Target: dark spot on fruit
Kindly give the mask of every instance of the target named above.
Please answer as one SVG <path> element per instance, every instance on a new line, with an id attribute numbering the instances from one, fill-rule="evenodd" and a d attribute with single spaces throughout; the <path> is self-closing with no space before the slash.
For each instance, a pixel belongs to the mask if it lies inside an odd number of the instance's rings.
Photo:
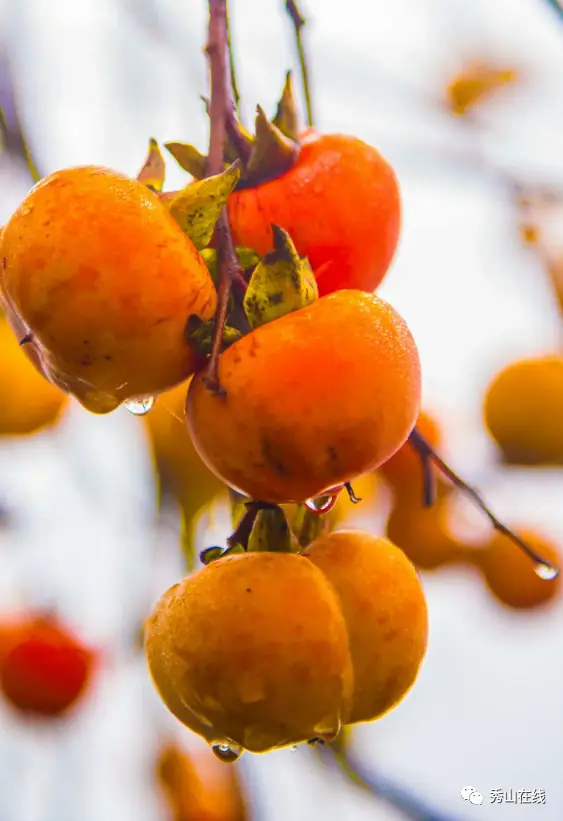
<path id="1" fill-rule="evenodd" d="M 80 360 L 80 364 L 83 366 L 91 366 L 93 363 L 93 359 L 89 356 L 85 356 Z"/>
<path id="2" fill-rule="evenodd" d="M 110 355 L 105 355 L 104 359 L 107 361 L 111 361 L 113 357 Z"/>
<path id="3" fill-rule="evenodd" d="M 87 340 L 83 340 L 83 345 L 87 346 L 88 345 L 90 344 L 90 340 L 86 339 Z"/>
<path id="4" fill-rule="evenodd" d="M 327 449 L 327 453 L 328 461 L 331 463 L 337 463 L 339 458 L 337 450 L 333 446 L 329 446 Z"/>
<path id="5" fill-rule="evenodd" d="M 167 317 L 162 317 L 155 320 L 154 324 L 157 325 L 161 324 L 167 321 L 168 321 L 169 318 Z"/>
<path id="6" fill-rule="evenodd" d="M 251 593 L 252 592 L 251 588 L 247 588 L 246 591 L 247 593 Z"/>
<path id="7" fill-rule="evenodd" d="M 286 476 L 289 472 L 283 461 L 276 456 L 269 441 L 265 439 L 262 442 L 262 453 L 267 464 L 272 467 L 277 474 L 281 476 Z"/>

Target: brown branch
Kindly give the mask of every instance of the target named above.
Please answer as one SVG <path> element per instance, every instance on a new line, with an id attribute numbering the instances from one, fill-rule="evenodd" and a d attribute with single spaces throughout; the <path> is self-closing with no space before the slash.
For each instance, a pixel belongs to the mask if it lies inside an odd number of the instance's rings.
<path id="1" fill-rule="evenodd" d="M 209 0 L 209 23 L 207 52 L 210 64 L 211 82 L 211 94 L 209 103 L 210 133 L 208 161 L 206 171 L 208 176 L 216 175 L 224 171 L 224 150 L 227 133 L 227 118 L 231 110 L 236 110 L 233 96 L 229 65 L 227 6 L 226 0 Z M 222 343 L 233 279 L 243 276 L 233 245 L 226 207 L 218 219 L 216 231 L 218 272 L 219 276 L 217 309 L 212 348 L 205 379 L 205 383 L 208 389 L 217 393 L 222 393 L 219 382 L 218 369 Z"/>
<path id="2" fill-rule="evenodd" d="M 308 126 L 312 127 L 314 124 L 309 78 L 308 64 L 302 39 L 302 28 L 306 24 L 306 20 L 301 13 L 295 0 L 286 0 L 285 6 L 293 25 L 299 60 L 302 82 L 306 105 L 307 121 Z"/>
<path id="3" fill-rule="evenodd" d="M 478 491 L 461 479 L 453 470 L 437 453 L 432 446 L 416 428 L 410 434 L 409 440 L 420 456 L 423 466 L 434 464 L 439 471 L 456 487 L 468 496 L 487 517 L 494 528 L 508 538 L 524 552 L 537 566 L 550 570 L 553 574 L 550 578 L 555 578 L 559 573 L 559 568 L 544 558 L 531 547 L 519 536 L 500 521 L 492 512 Z M 429 498 L 429 491 L 425 489 L 425 498 Z M 425 478 L 431 470 L 426 469 Z"/>

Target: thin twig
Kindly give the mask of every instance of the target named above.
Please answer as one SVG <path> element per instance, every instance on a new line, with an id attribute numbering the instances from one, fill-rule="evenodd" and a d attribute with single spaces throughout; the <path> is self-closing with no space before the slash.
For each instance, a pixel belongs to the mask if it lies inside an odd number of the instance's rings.
<path id="1" fill-rule="evenodd" d="M 297 48 L 306 106 L 307 120 L 308 127 L 312 127 L 314 123 L 309 77 L 308 64 L 302 39 L 302 28 L 306 24 L 306 20 L 300 11 L 295 0 L 286 0 L 285 5 L 294 27 Z"/>
<path id="2" fill-rule="evenodd" d="M 211 93 L 209 105 L 210 127 L 209 153 L 206 172 L 208 176 L 216 175 L 224 171 L 224 151 L 226 136 L 226 126 L 229 110 L 234 108 L 228 58 L 227 0 L 209 0 L 209 26 L 207 51 L 210 63 L 211 83 Z M 243 275 L 233 245 L 226 207 L 218 219 L 216 230 L 217 248 L 217 261 L 219 277 L 218 292 L 218 302 L 211 355 L 209 360 L 205 382 L 209 390 L 222 394 L 219 381 L 218 368 L 233 279 Z"/>
<path id="3" fill-rule="evenodd" d="M 240 100 L 240 96 L 236 76 L 236 69 L 233 51 L 230 20 L 230 16 L 228 12 L 228 6 L 227 8 L 226 16 L 227 34 L 227 45 L 229 58 L 230 80 L 232 89 L 232 93 L 236 111 L 238 116 L 240 117 L 240 112 L 239 108 Z"/>
<path id="4" fill-rule="evenodd" d="M 418 453 L 423 463 L 433 463 L 443 475 L 447 477 L 451 483 L 475 502 L 475 503 L 487 517 L 494 528 L 508 538 L 524 552 L 536 565 L 544 567 L 553 571 L 553 579 L 559 574 L 559 569 L 551 562 L 545 559 L 531 547 L 519 536 L 500 521 L 491 511 L 478 491 L 464 482 L 437 453 L 432 446 L 416 428 L 410 434 L 409 440 Z"/>
<path id="5" fill-rule="evenodd" d="M 352 783 L 359 787 L 374 797 L 401 811 L 410 821 L 456 821 L 452 816 L 444 814 L 428 805 L 421 799 L 393 781 L 374 771 L 367 771 L 360 760 L 353 758 L 348 750 L 341 750 L 330 745 L 320 745 L 316 748 L 319 755 L 328 763 L 332 758 L 332 763 L 336 764 L 341 773 Z"/>

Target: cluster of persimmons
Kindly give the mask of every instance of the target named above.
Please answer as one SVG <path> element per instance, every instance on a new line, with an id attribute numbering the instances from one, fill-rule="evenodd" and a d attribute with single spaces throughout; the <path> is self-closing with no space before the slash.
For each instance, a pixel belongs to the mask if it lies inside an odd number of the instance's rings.
<path id="1" fill-rule="evenodd" d="M 165 486 L 177 494 L 189 530 L 200 509 L 229 487 L 235 528 L 227 548 L 204 552 L 203 565 L 164 593 L 146 624 L 145 648 L 152 679 L 167 708 L 185 725 L 205 739 L 222 761 L 235 761 L 243 750 L 261 752 L 302 742 L 334 740 L 343 726 L 377 719 L 398 704 L 412 687 L 426 652 L 429 619 L 418 567 L 434 567 L 470 554 L 438 526 L 451 490 L 440 484 L 435 508 L 422 509 L 422 466 L 409 438 L 418 419 L 428 441 L 437 438 L 430 419 L 420 415 L 421 371 L 416 343 L 398 311 L 374 293 L 392 261 L 400 233 L 400 197 L 394 170 L 375 148 L 352 136 L 298 130 L 289 77 L 273 120 L 258 109 L 255 133 L 227 134 L 222 171 L 207 175 L 208 160 L 191 146 L 173 142 L 166 147 L 194 179 L 181 191 L 163 192 L 165 162 L 154 140 L 137 180 L 105 167 L 72 167 L 49 175 L 31 190 L 0 232 L 0 290 L 5 313 L 1 326 L 4 378 L 13 382 L 17 407 L 0 407 L 3 432 L 23 434 L 52 422 L 72 395 L 90 412 L 106 415 L 122 405 L 145 417 Z M 65 652 L 74 651 L 62 710 L 74 703 L 86 680 L 91 661 L 68 640 L 51 656 L 31 640 L 10 645 L 1 662 L 4 692 L 25 710 L 37 710 L 38 688 L 29 689 L 26 671 L 33 662 L 52 672 Z M 471 555 L 498 597 L 518 607 L 538 603 L 556 588 L 534 576 L 532 564 L 499 535 L 485 549 Z M 376 493 L 377 476 L 385 478 L 396 494 L 385 537 L 340 526 L 346 505 Z M 540 544 L 547 558 L 552 558 L 551 546 Z"/>

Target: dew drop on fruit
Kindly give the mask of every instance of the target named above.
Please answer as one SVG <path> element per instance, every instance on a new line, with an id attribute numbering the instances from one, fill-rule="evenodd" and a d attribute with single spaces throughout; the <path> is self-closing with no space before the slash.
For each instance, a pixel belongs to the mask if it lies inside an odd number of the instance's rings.
<path id="1" fill-rule="evenodd" d="M 333 509 L 338 499 L 338 494 L 333 495 L 321 496 L 314 499 L 310 499 L 305 502 L 307 509 L 316 514 L 323 514 L 328 512 Z"/>
<path id="2" fill-rule="evenodd" d="M 215 756 L 221 761 L 225 763 L 234 763 L 241 757 L 243 750 L 241 746 L 230 740 L 226 739 L 219 742 L 217 741 L 211 743 L 211 749 Z"/>
<path id="3" fill-rule="evenodd" d="M 557 578 L 559 574 L 559 570 L 551 565 L 546 563 L 539 562 L 534 566 L 534 570 L 538 577 L 545 580 L 553 580 Z"/>
<path id="4" fill-rule="evenodd" d="M 132 414 L 138 416 L 145 416 L 152 408 L 155 401 L 154 397 L 147 397 L 140 399 L 126 401 L 124 404 L 127 410 Z"/>

